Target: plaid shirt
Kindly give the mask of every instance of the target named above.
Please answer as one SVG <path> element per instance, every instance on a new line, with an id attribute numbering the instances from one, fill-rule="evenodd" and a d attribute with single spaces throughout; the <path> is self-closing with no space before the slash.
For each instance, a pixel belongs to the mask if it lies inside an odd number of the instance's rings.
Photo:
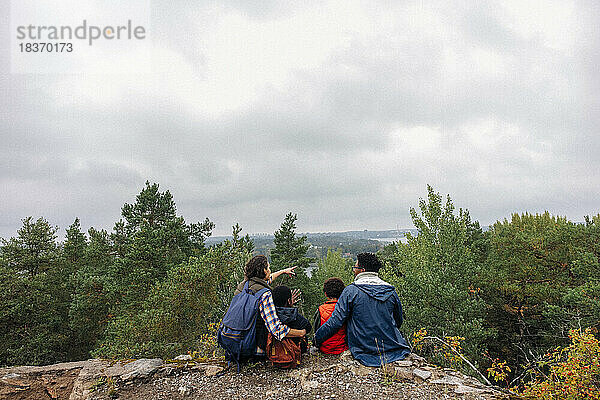
<path id="1" fill-rule="evenodd" d="M 269 332 L 278 340 L 282 340 L 288 333 L 290 329 L 289 327 L 281 323 L 281 322 L 277 315 L 271 291 L 266 291 L 261 297 L 259 303 L 259 311 Z M 257 347 L 257 354 L 263 354 L 264 350 Z"/>

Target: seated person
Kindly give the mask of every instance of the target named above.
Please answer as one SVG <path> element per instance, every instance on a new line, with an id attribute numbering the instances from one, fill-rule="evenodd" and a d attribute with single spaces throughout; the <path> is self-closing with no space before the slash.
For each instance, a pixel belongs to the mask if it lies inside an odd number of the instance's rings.
<path id="1" fill-rule="evenodd" d="M 338 299 L 345 287 L 344 282 L 338 278 L 329 278 L 324 283 L 323 288 L 327 301 L 317 309 L 314 319 L 314 325 L 315 331 L 330 318 L 335 308 Z M 335 334 L 321 344 L 319 350 L 326 354 L 339 354 L 349 349 L 346 340 L 346 324 L 335 333 Z"/>
<path id="2" fill-rule="evenodd" d="M 308 335 L 312 328 L 310 322 L 303 316 L 299 313 L 297 308 L 293 306 L 294 300 L 290 288 L 284 285 L 275 287 L 272 291 L 273 299 L 276 309 L 277 315 L 282 324 L 284 324 L 292 329 L 305 330 Z M 299 340 L 302 353 L 307 351 L 307 340 Z M 298 340 L 296 337 L 292 340 Z"/>
<path id="3" fill-rule="evenodd" d="M 394 287 L 380 278 L 378 272 L 382 265 L 376 255 L 371 253 L 361 253 L 354 268 L 355 280 L 345 288 L 339 298 L 331 317 L 316 331 L 314 341 L 316 347 L 321 345 L 347 324 L 346 332 L 348 345 L 353 357 L 366 366 L 377 367 L 398 360 L 403 360 L 410 352 L 410 348 L 398 329 L 402 323 L 402 310 L 400 300 Z"/>
<path id="4" fill-rule="evenodd" d="M 306 331 L 294 329 L 282 323 L 277 316 L 274 303 L 272 290 L 270 284 L 279 276 L 283 274 L 290 276 L 295 275 L 294 271 L 295 267 L 285 269 L 272 273 L 267 258 L 263 255 L 257 255 L 247 262 L 245 269 L 245 279 L 236 288 L 234 295 L 241 293 L 247 281 L 248 282 L 250 291 L 255 294 L 262 289 L 268 289 L 260 298 L 258 302 L 258 309 L 260 316 L 256 321 L 256 352 L 255 356 L 256 360 L 264 359 L 265 355 L 264 350 L 266 346 L 268 333 L 271 333 L 275 339 L 280 340 L 286 337 L 291 338 L 297 338 L 306 336 Z"/>

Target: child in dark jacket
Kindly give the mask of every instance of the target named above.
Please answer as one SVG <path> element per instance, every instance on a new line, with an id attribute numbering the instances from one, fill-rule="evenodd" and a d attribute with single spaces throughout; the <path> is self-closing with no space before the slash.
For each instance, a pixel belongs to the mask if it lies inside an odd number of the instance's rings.
<path id="1" fill-rule="evenodd" d="M 345 287 L 344 282 L 338 278 L 329 278 L 324 283 L 323 288 L 327 301 L 318 308 L 314 317 L 314 323 L 315 331 L 330 318 L 335 308 L 338 299 Z M 319 349 L 322 352 L 328 354 L 339 354 L 348 349 L 346 334 L 346 327 L 345 325 L 330 338 L 322 343 Z"/>
<path id="2" fill-rule="evenodd" d="M 311 331 L 311 324 L 306 318 L 299 313 L 297 308 L 293 306 L 292 297 L 292 293 L 289 287 L 283 285 L 275 287 L 272 291 L 273 300 L 277 313 L 278 317 L 283 324 L 288 326 L 293 329 L 305 329 L 307 334 Z M 307 352 L 307 341 L 303 338 L 300 343 L 302 353 Z"/>

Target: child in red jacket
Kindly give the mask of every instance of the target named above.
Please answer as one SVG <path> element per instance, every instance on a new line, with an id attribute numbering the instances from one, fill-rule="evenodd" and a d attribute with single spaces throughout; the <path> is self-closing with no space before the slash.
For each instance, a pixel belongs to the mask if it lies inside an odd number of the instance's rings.
<path id="1" fill-rule="evenodd" d="M 330 318 L 334 310 L 339 297 L 346 286 L 340 278 L 329 278 L 324 283 L 323 288 L 327 301 L 318 308 L 315 314 L 314 321 L 314 325 L 315 331 Z M 346 329 L 345 325 L 330 338 L 322 343 L 320 347 L 320 351 L 326 354 L 340 354 L 349 348 L 346 341 Z"/>

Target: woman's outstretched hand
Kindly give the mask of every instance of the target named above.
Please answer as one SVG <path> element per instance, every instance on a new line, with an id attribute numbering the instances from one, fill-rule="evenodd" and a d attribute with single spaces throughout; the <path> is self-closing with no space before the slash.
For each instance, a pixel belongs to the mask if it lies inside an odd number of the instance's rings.
<path id="1" fill-rule="evenodd" d="M 283 269 L 279 272 L 284 273 L 289 276 L 294 276 L 295 274 L 294 269 L 297 267 L 295 266 L 291 267 L 285 269 Z"/>
<path id="2" fill-rule="evenodd" d="M 293 276 L 295 275 L 294 270 L 296 267 L 295 265 L 294 267 L 286 268 L 272 273 L 271 276 L 271 281 L 275 280 L 278 277 L 283 274 L 285 274 L 289 276 Z"/>

